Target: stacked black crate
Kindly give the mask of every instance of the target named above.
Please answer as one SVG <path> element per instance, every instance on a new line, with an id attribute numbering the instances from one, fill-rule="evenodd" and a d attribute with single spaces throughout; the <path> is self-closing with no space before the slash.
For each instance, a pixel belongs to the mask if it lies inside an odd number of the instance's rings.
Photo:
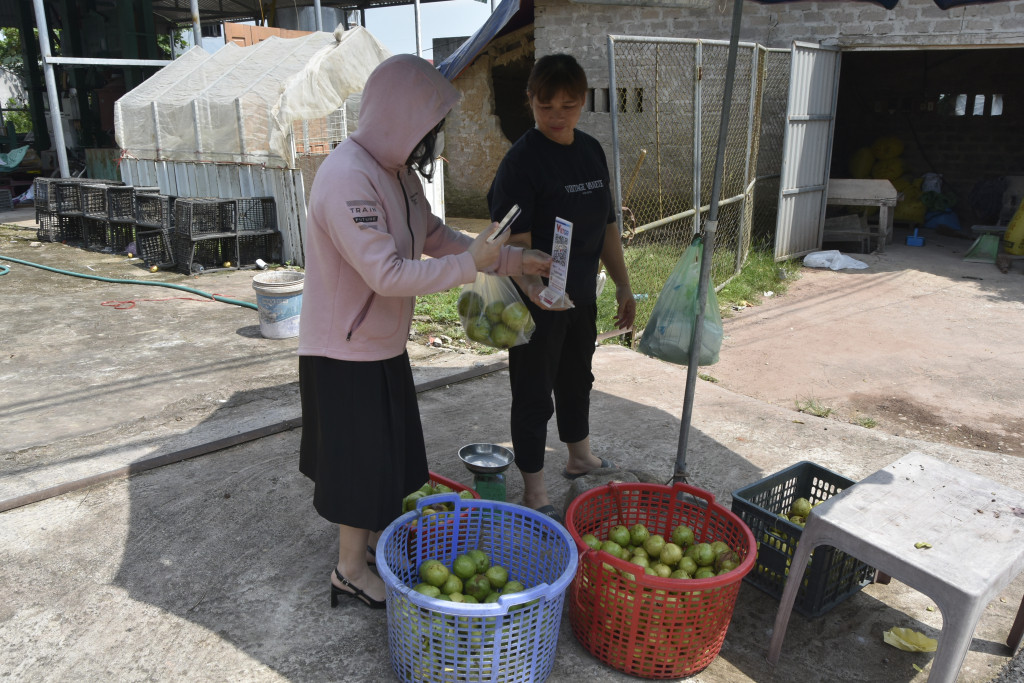
<path id="1" fill-rule="evenodd" d="M 81 179 L 60 179 L 50 187 L 55 201 L 60 237 L 60 241 L 80 242 L 84 240 L 83 227 L 83 213 L 81 189 L 84 183 Z"/>
<path id="2" fill-rule="evenodd" d="M 81 184 L 80 189 L 80 198 L 82 209 L 82 231 L 83 239 L 87 246 L 102 247 L 110 246 L 109 239 L 109 228 L 107 202 L 107 185 L 101 184 Z"/>
<path id="3" fill-rule="evenodd" d="M 159 194 L 158 189 L 148 192 L 141 188 L 135 188 L 134 199 L 134 207 L 136 246 L 139 255 L 148 266 L 169 267 L 175 265 L 174 234 L 174 209 L 175 197 Z"/>
<path id="4" fill-rule="evenodd" d="M 237 235 L 235 227 L 236 209 L 235 200 L 210 198 L 178 198 L 174 203 L 174 233 L 173 244 L 177 268 L 182 272 L 189 274 L 237 267 Z"/>
<path id="5" fill-rule="evenodd" d="M 280 234 L 278 230 L 276 200 L 272 197 L 254 197 L 235 200 L 236 228 L 238 244 L 237 255 L 238 266 L 242 268 L 254 266 L 257 260 L 268 262 L 277 262 L 280 256 Z"/>
<path id="6" fill-rule="evenodd" d="M 134 203 L 136 188 L 132 186 L 118 186 L 110 185 L 105 188 L 105 193 L 108 227 L 108 246 L 118 252 L 126 251 L 131 244 L 136 241 L 136 220 Z M 138 255 L 139 250 L 137 245 L 133 252 Z"/>
<path id="7" fill-rule="evenodd" d="M 37 230 L 37 239 L 41 241 L 54 242 L 61 242 L 65 239 L 57 211 L 56 183 L 61 179 L 51 178 L 35 178 L 33 185 L 33 192 L 36 220 L 39 226 Z"/>

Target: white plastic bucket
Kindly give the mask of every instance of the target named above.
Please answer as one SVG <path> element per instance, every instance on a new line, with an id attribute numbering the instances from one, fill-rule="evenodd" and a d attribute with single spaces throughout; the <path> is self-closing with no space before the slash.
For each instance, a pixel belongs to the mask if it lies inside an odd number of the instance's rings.
<path id="1" fill-rule="evenodd" d="M 256 293 L 261 335 L 266 338 L 281 339 L 298 336 L 304 277 L 303 273 L 284 270 L 256 274 L 253 278 L 252 286 Z"/>

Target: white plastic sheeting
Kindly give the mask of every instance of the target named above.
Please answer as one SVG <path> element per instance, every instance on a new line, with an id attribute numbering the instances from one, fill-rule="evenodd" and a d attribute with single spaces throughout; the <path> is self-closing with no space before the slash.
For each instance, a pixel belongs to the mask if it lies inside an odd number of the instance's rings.
<path id="1" fill-rule="evenodd" d="M 272 37 L 256 45 L 242 48 L 232 43 L 212 54 L 196 46 L 119 99 L 115 105 L 115 137 L 125 156 L 142 160 L 256 164 L 278 168 L 294 168 L 293 123 L 321 119 L 342 107 L 347 97 L 362 90 L 367 76 L 390 54 L 369 31 L 359 26 L 345 32 L 340 26 L 334 33 L 318 32 L 292 40 Z"/>

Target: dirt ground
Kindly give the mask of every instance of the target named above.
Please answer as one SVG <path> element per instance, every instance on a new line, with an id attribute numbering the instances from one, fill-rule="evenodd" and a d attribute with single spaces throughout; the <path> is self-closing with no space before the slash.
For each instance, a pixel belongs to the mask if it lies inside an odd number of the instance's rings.
<path id="1" fill-rule="evenodd" d="M 868 269 L 835 271 L 806 268 L 783 296 L 764 298 L 763 304 L 735 311 L 724 322 L 725 334 L 720 363 L 702 370 L 729 390 L 791 409 L 810 403 L 832 411 L 828 418 L 870 427 L 886 433 L 1018 456 L 1024 455 L 1024 314 L 1024 260 L 1015 261 L 1006 274 L 991 264 L 963 261 L 971 241 L 928 234 L 924 247 L 908 247 L 900 232 L 883 253 L 849 255 L 869 265 Z"/>

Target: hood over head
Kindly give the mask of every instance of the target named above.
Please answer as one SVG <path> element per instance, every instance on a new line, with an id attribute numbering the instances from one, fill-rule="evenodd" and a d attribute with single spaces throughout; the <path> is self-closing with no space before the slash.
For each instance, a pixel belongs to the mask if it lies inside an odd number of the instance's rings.
<path id="1" fill-rule="evenodd" d="M 362 95 L 358 127 L 350 137 L 363 147 L 385 168 L 403 168 L 409 156 L 423 137 L 445 117 L 460 97 L 459 92 L 427 61 L 414 55 L 402 54 L 393 56 L 378 65 L 367 79 Z"/>

